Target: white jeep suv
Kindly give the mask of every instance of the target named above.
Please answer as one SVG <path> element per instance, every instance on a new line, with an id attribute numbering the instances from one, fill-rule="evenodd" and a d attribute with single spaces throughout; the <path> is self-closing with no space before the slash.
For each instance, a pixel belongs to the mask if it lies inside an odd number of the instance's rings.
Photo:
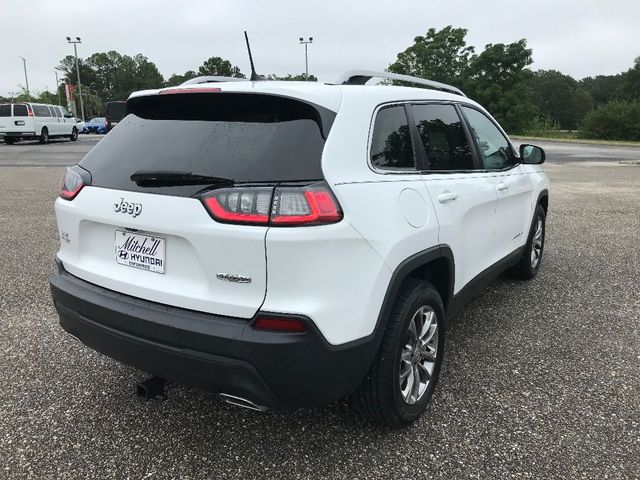
<path id="1" fill-rule="evenodd" d="M 477 289 L 507 269 L 526 280 L 536 276 L 543 252 L 549 183 L 541 168 L 545 153 L 539 147 L 523 146 L 517 152 L 502 129 L 482 107 L 452 87 L 420 79 L 388 74 L 374 75 L 426 84 L 429 89 L 366 84 L 372 72 L 352 72 L 337 84 L 255 81 L 200 83 L 131 94 L 125 120 L 65 174 L 55 206 L 61 244 L 50 286 L 62 327 L 91 348 L 161 379 L 202 386 L 229 402 L 260 410 L 320 406 L 347 396 L 365 419 L 390 425 L 406 425 L 419 417 L 432 396 L 441 366 L 447 322 Z"/>

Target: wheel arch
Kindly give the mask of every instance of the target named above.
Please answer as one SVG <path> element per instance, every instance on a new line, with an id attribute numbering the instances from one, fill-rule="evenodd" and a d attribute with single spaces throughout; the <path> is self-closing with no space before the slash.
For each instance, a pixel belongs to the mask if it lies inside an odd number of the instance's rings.
<path id="1" fill-rule="evenodd" d="M 542 206 L 545 212 L 545 216 L 548 212 L 549 193 L 547 189 L 543 189 L 539 194 L 535 205 L 534 208 L 538 205 Z"/>
<path id="2" fill-rule="evenodd" d="M 455 280 L 455 265 L 453 253 L 450 247 L 446 245 L 438 245 L 428 249 L 415 253 L 400 263 L 393 273 L 383 301 L 376 327 L 377 331 L 384 331 L 388 319 L 396 299 L 403 286 L 408 280 L 417 279 L 431 282 L 440 294 L 446 311 L 452 303 Z"/>

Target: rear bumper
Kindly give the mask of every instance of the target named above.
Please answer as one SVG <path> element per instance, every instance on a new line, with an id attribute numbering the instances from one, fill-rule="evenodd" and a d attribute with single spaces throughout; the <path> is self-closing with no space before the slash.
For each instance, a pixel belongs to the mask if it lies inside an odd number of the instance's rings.
<path id="1" fill-rule="evenodd" d="M 94 350 L 156 376 L 201 387 L 212 392 L 236 395 L 273 409 L 321 406 L 350 394 L 357 388 L 367 372 L 377 344 L 373 337 L 339 346 L 330 345 L 309 320 L 308 331 L 302 334 L 256 331 L 249 320 L 213 315 L 164 305 L 124 295 L 92 284 L 71 275 L 57 261 L 57 269 L 50 279 L 53 300 L 63 328 Z"/>

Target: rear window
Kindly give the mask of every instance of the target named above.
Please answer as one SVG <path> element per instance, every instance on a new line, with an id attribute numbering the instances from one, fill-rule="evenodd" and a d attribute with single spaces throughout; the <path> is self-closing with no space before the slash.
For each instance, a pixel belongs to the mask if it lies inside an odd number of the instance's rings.
<path id="1" fill-rule="evenodd" d="M 27 117 L 28 113 L 27 106 L 22 104 L 15 104 L 13 107 L 13 115 L 16 117 Z"/>
<path id="2" fill-rule="evenodd" d="M 11 105 L 9 104 L 3 104 L 1 105 L 0 106 L 0 117 L 10 117 L 11 115 Z"/>
<path id="3" fill-rule="evenodd" d="M 140 187 L 129 178 L 133 173 L 150 171 L 183 172 L 230 179 L 237 183 L 273 183 L 283 181 L 302 181 L 322 179 L 321 156 L 326 138 L 335 113 L 316 105 L 288 98 L 269 95 L 236 93 L 191 93 L 158 95 L 131 99 L 128 103 L 128 114 L 116 129 L 99 142 L 79 165 L 91 172 L 93 185 L 117 189 L 190 196 L 207 186 Z"/>

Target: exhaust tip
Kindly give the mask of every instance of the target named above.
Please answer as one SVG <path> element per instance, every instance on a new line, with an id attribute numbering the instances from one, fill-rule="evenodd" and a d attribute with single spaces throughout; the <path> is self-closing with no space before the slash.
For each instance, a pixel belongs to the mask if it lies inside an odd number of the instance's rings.
<path id="1" fill-rule="evenodd" d="M 256 411 L 265 412 L 269 409 L 267 407 L 259 405 L 245 398 L 225 393 L 219 393 L 219 395 L 224 402 L 232 405 Z"/>

